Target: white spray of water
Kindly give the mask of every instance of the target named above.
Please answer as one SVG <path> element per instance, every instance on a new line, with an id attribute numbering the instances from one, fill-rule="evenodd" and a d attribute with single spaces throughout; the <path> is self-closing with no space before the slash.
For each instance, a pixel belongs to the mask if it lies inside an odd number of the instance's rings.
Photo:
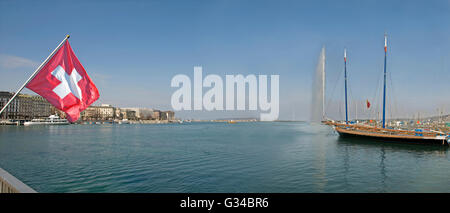
<path id="1" fill-rule="evenodd" d="M 314 77 L 313 82 L 312 94 L 311 109 L 311 122 L 319 122 L 323 120 L 325 115 L 324 109 L 325 99 L 325 47 L 323 47 L 321 52 L 319 58 L 316 68 Z"/>

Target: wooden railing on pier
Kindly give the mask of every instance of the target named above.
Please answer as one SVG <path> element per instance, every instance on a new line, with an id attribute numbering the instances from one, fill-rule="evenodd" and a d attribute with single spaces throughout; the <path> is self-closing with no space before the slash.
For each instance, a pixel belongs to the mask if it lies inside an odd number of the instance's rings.
<path id="1" fill-rule="evenodd" d="M 4 170 L 0 168 L 0 193 L 36 193 L 36 191 L 31 188 L 10 174 Z"/>

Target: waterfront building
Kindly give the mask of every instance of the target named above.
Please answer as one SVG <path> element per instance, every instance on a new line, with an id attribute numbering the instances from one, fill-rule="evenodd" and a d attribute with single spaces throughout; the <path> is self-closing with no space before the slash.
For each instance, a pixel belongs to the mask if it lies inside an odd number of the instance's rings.
<path id="1" fill-rule="evenodd" d="M 154 114 L 152 109 L 143 108 L 139 108 L 136 115 L 139 119 L 144 120 L 149 120 L 153 119 L 153 114 Z"/>
<path id="2" fill-rule="evenodd" d="M 90 106 L 87 108 L 82 112 L 81 113 L 81 119 L 84 120 L 114 120 L 116 115 L 115 110 L 116 112 L 115 108 L 110 105 L 106 104 L 102 104 L 101 106 Z"/>
<path id="3" fill-rule="evenodd" d="M 115 118 L 115 119 L 119 119 L 119 120 L 123 119 L 123 114 L 121 109 L 119 108 L 115 108 L 115 113 L 114 111 L 115 115 L 114 114 Z"/>
<path id="4" fill-rule="evenodd" d="M 0 116 L 1 119 L 16 119 L 18 113 L 19 103 L 19 99 L 14 99 L 8 106 L 5 110 Z M 4 105 L 11 99 L 14 94 L 9 92 L 1 91 L 0 94 L 0 106 L 2 109 Z"/>
<path id="5" fill-rule="evenodd" d="M 92 106 L 90 106 L 83 111 L 82 111 L 80 115 L 82 121 L 83 120 L 87 121 L 92 120 L 97 120 L 99 119 L 99 115 L 97 109 Z"/>
<path id="6" fill-rule="evenodd" d="M 18 101 L 18 112 L 16 115 L 15 119 L 27 120 L 31 120 L 34 117 L 33 112 L 33 100 L 31 95 L 19 94 L 15 99 L 19 100 Z"/>
<path id="7" fill-rule="evenodd" d="M 172 111 L 162 111 L 160 114 L 161 118 L 160 119 L 162 120 L 166 120 L 171 121 L 169 120 L 174 120 L 174 112 Z"/>
<path id="8" fill-rule="evenodd" d="M 52 108 L 54 108 L 47 100 L 40 96 L 36 95 L 31 95 L 19 94 L 19 101 L 21 104 L 20 108 L 19 106 L 19 111 L 23 118 L 45 118 L 49 117 L 52 113 Z"/>
<path id="9" fill-rule="evenodd" d="M 122 108 L 123 110 L 127 110 L 134 111 L 136 119 L 143 120 L 149 120 L 153 119 L 153 115 L 154 113 L 152 109 L 144 108 Z"/>
<path id="10" fill-rule="evenodd" d="M 123 109 L 121 110 L 122 112 L 123 119 L 134 120 L 136 120 L 136 112 L 133 110 L 127 109 Z"/>
<path id="11" fill-rule="evenodd" d="M 30 120 L 34 118 L 42 118 L 50 116 L 52 112 L 52 105 L 46 100 L 40 96 L 23 94 L 19 94 L 11 103 L 7 108 L 3 114 L 2 112 L 1 119 L 11 119 L 26 120 Z M 8 92 L 0 92 L 0 108 L 4 106 L 12 97 L 15 93 Z"/>
<path id="12" fill-rule="evenodd" d="M 114 111 L 114 119 L 120 120 L 125 119 L 132 120 L 136 120 L 138 119 L 136 115 L 136 111 L 134 109 L 130 108 L 115 108 Z"/>
<path id="13" fill-rule="evenodd" d="M 153 119 L 158 120 L 160 120 L 161 116 L 161 111 L 159 110 L 155 110 L 154 108 L 153 113 Z"/>
<path id="14" fill-rule="evenodd" d="M 102 105 L 97 107 L 99 111 L 99 115 L 102 121 L 103 120 L 113 120 L 115 115 L 115 108 L 108 104 L 102 104 Z"/>

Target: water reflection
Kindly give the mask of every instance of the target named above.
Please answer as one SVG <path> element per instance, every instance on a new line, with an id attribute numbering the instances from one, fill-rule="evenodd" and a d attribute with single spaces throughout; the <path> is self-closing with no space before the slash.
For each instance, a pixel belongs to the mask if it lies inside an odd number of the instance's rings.
<path id="1" fill-rule="evenodd" d="M 375 140 L 371 140 L 355 138 L 347 138 L 337 137 L 338 146 L 344 146 L 369 148 L 375 148 L 386 149 L 392 151 L 406 152 L 422 154 L 427 153 L 425 154 L 430 154 L 441 155 L 442 157 L 446 157 L 449 149 L 449 146 L 429 145 L 414 144 L 398 143 L 394 143 L 382 142 Z"/>
<path id="2" fill-rule="evenodd" d="M 315 184 L 319 192 L 324 192 L 328 182 L 327 173 L 327 143 L 326 143 L 329 131 L 328 127 L 322 126 L 324 125 L 314 123 L 310 123 L 309 127 L 310 129 L 309 131 L 314 133 L 311 138 L 315 145 L 314 150 L 316 151 L 314 160 L 313 164 L 315 169 L 318 171 L 314 173 L 314 177 L 317 181 L 316 180 Z"/>
<path id="3" fill-rule="evenodd" d="M 345 147 L 344 148 L 344 153 L 345 153 L 343 158 L 344 174 L 344 184 L 347 189 L 349 186 L 348 176 L 350 171 L 350 163 L 349 165 L 350 160 L 349 147 L 347 146 Z"/>
<path id="4" fill-rule="evenodd" d="M 407 167 L 411 164 L 405 162 L 406 159 L 417 159 L 415 160 L 423 159 L 419 162 L 423 163 L 427 162 L 431 157 L 435 158 L 437 157 L 443 159 L 447 158 L 449 146 L 424 145 L 380 142 L 380 141 L 355 138 L 347 138 L 337 137 L 337 146 L 344 150 L 345 155 L 344 158 L 344 164 L 345 172 L 348 172 L 347 164 L 345 160 L 348 159 L 357 153 L 356 150 L 360 150 L 365 154 L 367 150 L 375 151 L 375 156 L 372 155 L 372 160 L 379 162 L 377 166 L 379 170 L 378 181 L 376 192 L 383 192 L 392 191 L 392 183 L 397 181 L 399 176 L 398 171 L 399 167 Z M 413 180 L 417 173 L 414 173 L 414 169 L 405 172 L 410 173 L 410 180 Z M 420 166 L 413 168 L 421 168 Z M 392 168 L 390 170 L 386 168 Z M 374 170 L 374 171 L 376 175 L 376 170 Z"/>
<path id="5" fill-rule="evenodd" d="M 385 148 L 383 147 L 381 147 L 381 157 L 380 166 L 381 180 L 382 192 L 385 192 L 386 188 L 386 180 L 387 178 L 385 164 L 386 155 Z"/>

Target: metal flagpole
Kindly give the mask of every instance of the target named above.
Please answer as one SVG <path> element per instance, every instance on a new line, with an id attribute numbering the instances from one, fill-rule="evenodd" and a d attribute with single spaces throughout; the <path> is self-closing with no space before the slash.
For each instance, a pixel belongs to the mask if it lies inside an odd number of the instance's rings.
<path id="1" fill-rule="evenodd" d="M 28 79 L 19 89 L 7 103 L 3 107 L 0 112 L 0 115 L 8 106 L 14 99 L 23 89 L 35 76 L 42 68 L 42 67 L 46 65 L 50 59 L 62 46 L 65 42 L 70 36 L 71 35 L 67 35 L 64 39 L 56 48 L 45 60 L 34 72 Z"/>

